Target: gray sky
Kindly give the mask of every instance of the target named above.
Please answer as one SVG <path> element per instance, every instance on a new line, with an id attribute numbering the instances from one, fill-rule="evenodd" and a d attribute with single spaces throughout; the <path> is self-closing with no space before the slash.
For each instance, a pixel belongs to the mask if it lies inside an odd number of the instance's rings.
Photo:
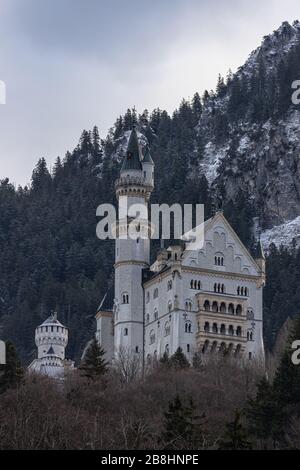
<path id="1" fill-rule="evenodd" d="M 171 113 L 179 104 L 182 97 L 189 98 L 197 91 L 215 88 L 218 73 L 225 75 L 230 67 L 234 72 L 247 58 L 250 52 L 259 45 L 263 36 L 270 33 L 286 20 L 291 22 L 300 18 L 298 0 L 251 0 L 138 0 L 0 0 L 0 79 L 6 83 L 7 94 L 6 105 L 0 105 L 0 178 L 9 177 L 15 184 L 24 184 L 30 181 L 31 172 L 38 158 L 44 156 L 50 164 L 59 156 L 74 148 L 83 128 L 88 129 L 97 124 L 103 138 L 118 116 L 134 105 L 139 112 L 157 107 L 166 109 Z"/>

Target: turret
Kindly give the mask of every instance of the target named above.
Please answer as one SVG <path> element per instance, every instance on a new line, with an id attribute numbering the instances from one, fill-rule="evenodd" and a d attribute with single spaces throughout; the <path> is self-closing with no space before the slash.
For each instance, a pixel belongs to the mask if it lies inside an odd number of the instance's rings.
<path id="1" fill-rule="evenodd" d="M 153 188 L 154 186 L 154 163 L 151 156 L 149 147 L 147 146 L 145 151 L 144 160 L 143 158 L 142 164 L 144 175 L 145 183 L 151 187 Z"/>
<path id="2" fill-rule="evenodd" d="M 57 365 L 63 365 L 63 361 L 65 360 L 65 349 L 68 343 L 68 329 L 58 321 L 56 313 L 54 313 L 48 318 L 39 326 L 36 328 L 35 337 L 35 342 L 38 349 L 38 359 L 42 359 L 45 364 L 49 363 Z"/>
<path id="3" fill-rule="evenodd" d="M 255 254 L 255 258 L 256 262 L 260 268 L 261 270 L 262 275 L 265 276 L 265 266 L 266 264 L 264 251 L 261 242 L 261 240 L 259 240 L 256 246 Z"/>
<path id="4" fill-rule="evenodd" d="M 148 169 L 150 162 L 142 163 L 142 153 L 135 125 L 129 137 L 127 150 L 123 162 L 119 178 L 116 182 L 116 196 L 119 203 L 119 220 L 113 229 L 116 239 L 115 268 L 115 295 L 113 312 L 114 316 L 114 339 L 115 353 L 118 354 L 122 348 L 133 354 L 141 354 L 143 350 L 143 328 L 144 324 L 143 311 L 144 297 L 143 299 L 142 276 L 143 269 L 149 268 L 150 258 L 150 224 L 148 220 L 148 201 L 154 186 L 147 181 Z M 128 217 L 124 213 L 120 214 L 120 207 L 129 209 L 134 205 L 139 205 Z M 135 237 L 129 234 L 129 223 L 131 228 L 135 224 Z M 139 220 L 132 221 L 139 216 Z"/>

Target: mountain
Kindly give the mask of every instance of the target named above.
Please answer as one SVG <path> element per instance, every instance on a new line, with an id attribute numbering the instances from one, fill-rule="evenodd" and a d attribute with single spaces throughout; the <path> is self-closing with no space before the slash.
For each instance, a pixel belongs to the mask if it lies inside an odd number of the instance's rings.
<path id="1" fill-rule="evenodd" d="M 44 158 L 40 159 L 33 173 L 30 187 L 16 188 L 5 178 L 0 184 L 0 334 L 15 343 L 24 362 L 29 363 L 35 355 L 34 328 L 49 315 L 51 310 L 57 310 L 60 320 L 70 327 L 70 339 L 67 355 L 78 360 L 95 327 L 94 317 L 97 307 L 107 288 L 113 284 L 114 243 L 96 239 L 95 231 L 97 223 L 96 210 L 100 203 L 115 203 L 114 185 L 132 125 L 137 124 L 142 147 L 149 145 L 151 154 L 155 162 L 155 188 L 151 200 L 155 203 L 205 203 L 206 218 L 213 213 L 216 200 L 222 197 L 225 215 L 249 249 L 253 249 L 258 232 L 266 245 L 275 240 L 278 246 L 272 244 L 268 249 L 267 268 L 268 280 L 265 292 L 265 336 L 267 347 L 272 348 L 278 331 L 288 316 L 298 315 L 300 267 L 300 251 L 296 243 L 280 248 L 280 243 L 287 245 L 299 234 L 300 199 L 299 134 L 299 108 L 291 102 L 291 83 L 300 78 L 300 24 L 296 22 L 292 25 L 285 23 L 274 33 L 264 38 L 262 44 L 235 74 L 229 73 L 226 79 L 219 77 L 215 93 L 205 91 L 202 97 L 196 93 L 190 103 L 184 99 L 172 116 L 160 109 L 138 114 L 135 109 L 128 109 L 124 116 L 120 116 L 104 139 L 100 138 L 97 127 L 90 131 L 83 131 L 77 147 L 62 159 L 58 158 L 51 174 Z M 154 257 L 158 244 L 153 242 L 152 253 Z"/>

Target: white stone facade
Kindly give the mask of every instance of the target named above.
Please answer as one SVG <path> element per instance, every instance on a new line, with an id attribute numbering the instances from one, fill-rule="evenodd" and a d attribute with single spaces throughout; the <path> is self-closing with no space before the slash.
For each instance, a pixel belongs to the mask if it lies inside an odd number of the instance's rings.
<path id="1" fill-rule="evenodd" d="M 154 358 L 160 358 L 165 352 L 171 356 L 180 346 L 190 362 L 197 351 L 206 354 L 212 351 L 225 351 L 250 359 L 264 359 L 262 298 L 265 281 L 265 262 L 262 250 L 256 260 L 251 256 L 220 211 L 215 216 L 204 223 L 204 244 L 202 248 L 189 251 L 189 243 L 173 246 L 160 252 L 155 263 L 150 266 L 150 226 L 147 220 L 139 224 L 141 237 L 136 239 L 122 239 L 122 233 L 127 230 L 130 219 L 120 220 L 116 226 L 115 280 L 114 299 L 110 307 L 100 306 L 97 316 L 97 337 L 106 352 L 108 360 L 112 360 L 121 348 L 142 356 L 145 363 Z M 130 162 L 126 169 L 122 168 L 121 177 L 116 184 L 116 193 L 119 201 L 126 199 L 129 206 L 136 203 L 147 206 L 154 184 L 153 174 L 154 164 L 148 153 L 147 162 L 138 169 L 138 163 L 133 169 L 134 157 L 132 151 L 128 151 Z M 139 150 L 137 160 L 142 155 Z"/>

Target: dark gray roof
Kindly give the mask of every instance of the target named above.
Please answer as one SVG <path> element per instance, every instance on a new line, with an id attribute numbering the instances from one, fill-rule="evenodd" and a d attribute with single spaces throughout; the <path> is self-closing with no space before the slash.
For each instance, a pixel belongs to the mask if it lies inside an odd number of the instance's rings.
<path id="1" fill-rule="evenodd" d="M 122 171 L 131 170 L 142 170 L 141 158 L 142 156 L 140 145 L 138 139 L 136 128 L 135 126 L 134 126 L 131 132 L 127 148 L 126 154 L 123 161 L 122 167 Z"/>
<path id="2" fill-rule="evenodd" d="M 151 156 L 149 146 L 147 146 L 145 151 L 144 160 L 143 158 L 143 163 L 149 163 L 154 164 L 154 163 Z"/>
<path id="3" fill-rule="evenodd" d="M 52 344 L 47 353 L 47 355 L 54 355 L 55 353 L 54 354 L 54 350 L 52 346 Z"/>
<path id="4" fill-rule="evenodd" d="M 114 290 L 112 286 L 111 288 L 109 288 L 103 297 L 97 310 L 97 312 L 102 311 L 111 311 L 113 310 L 114 296 Z"/>
<path id="5" fill-rule="evenodd" d="M 257 243 L 255 251 L 255 258 L 258 259 L 265 259 L 265 256 L 263 248 L 260 239 Z"/>

